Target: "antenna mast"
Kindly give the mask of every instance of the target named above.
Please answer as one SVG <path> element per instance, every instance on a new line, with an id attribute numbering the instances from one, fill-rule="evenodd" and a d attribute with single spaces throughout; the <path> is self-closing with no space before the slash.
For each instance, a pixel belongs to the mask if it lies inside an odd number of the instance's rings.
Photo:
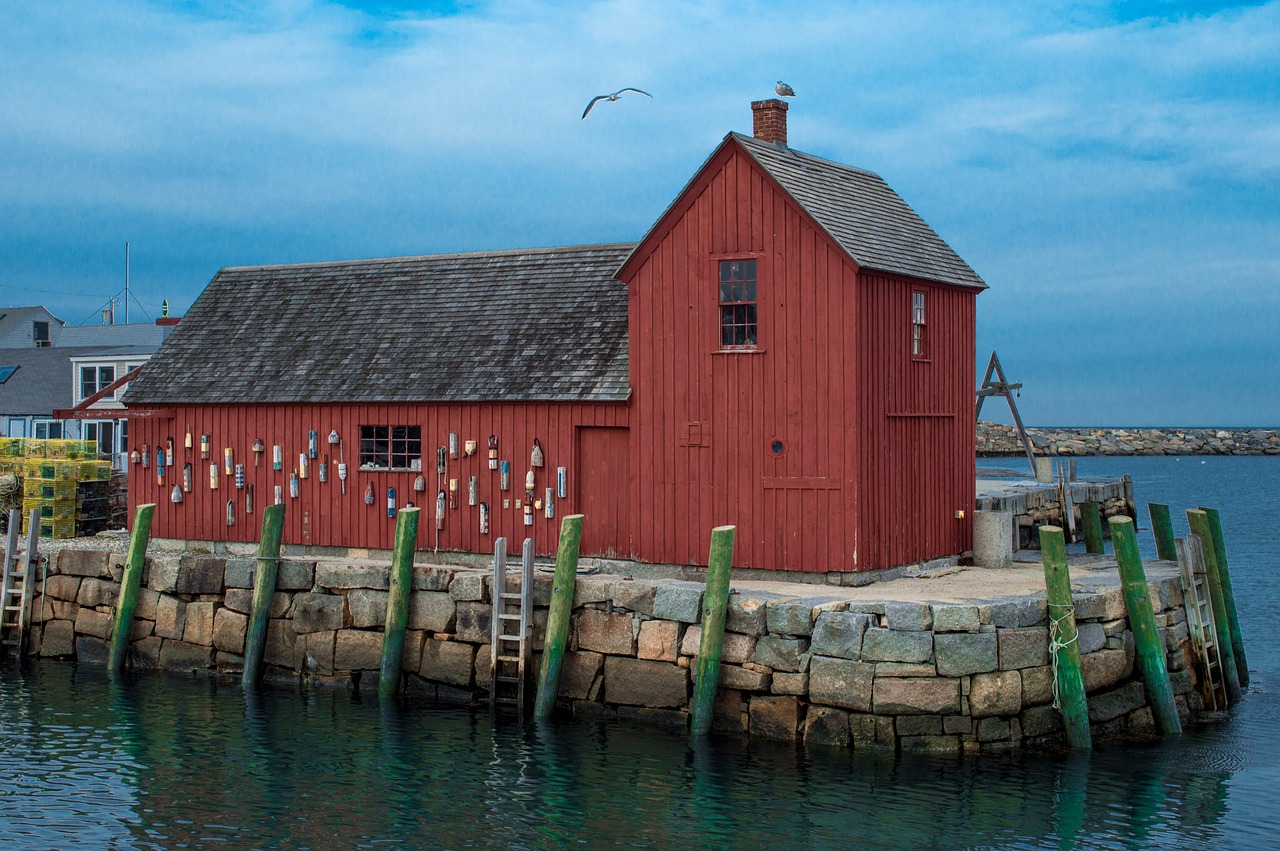
<path id="1" fill-rule="evenodd" d="M 125 249 L 125 279 L 124 296 L 125 318 L 125 324 L 127 325 L 129 321 L 129 244 L 126 240 Z"/>

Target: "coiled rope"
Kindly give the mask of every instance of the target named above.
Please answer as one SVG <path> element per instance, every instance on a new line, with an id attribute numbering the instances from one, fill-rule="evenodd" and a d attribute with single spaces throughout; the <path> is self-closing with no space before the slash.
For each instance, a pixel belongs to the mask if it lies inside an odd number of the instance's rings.
<path id="1" fill-rule="evenodd" d="M 1074 606 L 1069 604 L 1048 604 L 1049 612 L 1049 650 L 1052 669 L 1052 684 L 1053 708 L 1060 710 L 1058 650 L 1065 648 L 1078 641 L 1078 631 L 1067 641 L 1060 640 L 1065 628 L 1061 625 L 1069 618 L 1074 618 Z M 1052 609 L 1066 609 L 1060 617 L 1053 617 Z"/>
<path id="2" fill-rule="evenodd" d="M 11 508 L 21 508 L 21 484 L 19 478 L 14 475 L 0 475 L 0 508 L 6 515 Z"/>

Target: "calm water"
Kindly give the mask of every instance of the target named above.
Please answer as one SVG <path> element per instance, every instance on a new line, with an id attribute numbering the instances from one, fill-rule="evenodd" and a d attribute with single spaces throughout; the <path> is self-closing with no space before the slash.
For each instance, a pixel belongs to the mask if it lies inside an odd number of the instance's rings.
<path id="1" fill-rule="evenodd" d="M 114 685 L 100 671 L 63 664 L 0 668 L 0 845 L 19 848 L 482 847 L 533 848 L 579 846 L 794 848 L 997 848 L 1277 847 L 1274 817 L 1280 780 L 1280 707 L 1274 687 L 1280 665 L 1266 611 L 1278 601 L 1270 576 L 1280 567 L 1269 540 L 1280 520 L 1280 458 L 1170 459 L 1083 459 L 1081 475 L 1132 473 L 1139 501 L 1167 501 L 1176 512 L 1201 503 L 1221 507 L 1253 679 L 1248 696 L 1227 724 L 1190 731 L 1178 741 L 1153 746 L 1101 748 L 1088 755 L 954 758 L 860 754 L 721 740 L 691 751 L 680 734 L 628 726 L 562 722 L 539 729 L 491 723 L 486 712 L 383 705 L 335 690 L 243 692 L 238 686 L 193 677 L 147 674 Z"/>

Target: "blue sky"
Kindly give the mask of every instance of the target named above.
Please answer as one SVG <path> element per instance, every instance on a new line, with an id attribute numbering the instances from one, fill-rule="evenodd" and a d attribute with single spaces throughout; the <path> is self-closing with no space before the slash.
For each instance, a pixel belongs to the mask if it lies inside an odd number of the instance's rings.
<path id="1" fill-rule="evenodd" d="M 1280 3 L 914 2 L 467 2 L 424 4 L 333 2 L 10 2 L 0 3 L 0 303 L 43 303 L 71 324 L 98 321 L 99 309 L 124 286 L 124 242 L 131 243 L 131 320 L 157 315 L 163 298 L 181 315 L 220 266 L 635 240 L 643 234 L 728 130 L 750 131 L 749 101 L 769 96 L 776 78 L 794 85 L 789 141 L 798 149 L 879 172 L 991 285 L 979 299 L 978 364 L 996 348 L 1011 379 L 1026 385 L 1018 404 L 1029 423 L 1069 425 L 1280 425 Z M 599 106 L 585 122 L 578 118 L 590 97 L 624 85 L 654 93 Z"/>

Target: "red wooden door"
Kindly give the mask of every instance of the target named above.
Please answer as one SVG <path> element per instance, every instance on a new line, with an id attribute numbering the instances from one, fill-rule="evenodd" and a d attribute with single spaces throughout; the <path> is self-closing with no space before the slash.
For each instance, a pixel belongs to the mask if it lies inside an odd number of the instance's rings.
<path id="1" fill-rule="evenodd" d="M 629 536 L 629 472 L 628 468 L 629 430 L 625 428 L 595 427 L 578 427 L 577 432 L 576 511 L 585 515 L 580 550 L 582 554 L 610 557 L 630 557 L 631 551 Z"/>

